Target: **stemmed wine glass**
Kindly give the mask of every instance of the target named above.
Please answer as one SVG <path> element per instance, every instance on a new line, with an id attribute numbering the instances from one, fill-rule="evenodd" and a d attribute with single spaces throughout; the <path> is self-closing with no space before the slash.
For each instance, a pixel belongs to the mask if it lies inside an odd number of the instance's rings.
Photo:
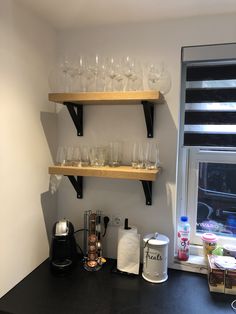
<path id="1" fill-rule="evenodd" d="M 160 86 L 160 92 L 164 95 L 168 93 L 170 91 L 171 87 L 171 77 L 170 73 L 164 63 L 161 63 L 161 69 Z"/>
<path id="2" fill-rule="evenodd" d="M 119 74 L 119 66 L 118 62 L 115 61 L 114 57 L 111 57 L 106 60 L 107 75 L 109 80 L 107 87 L 107 90 L 114 91 L 115 89 L 115 80 L 116 78 Z"/>
<path id="3" fill-rule="evenodd" d="M 104 58 L 100 56 L 96 55 L 95 60 L 95 64 L 96 68 L 95 73 L 96 87 L 96 91 L 102 92 L 105 91 L 106 85 L 106 63 L 105 58 Z"/>
<path id="4" fill-rule="evenodd" d="M 62 79 L 62 85 L 64 88 L 64 92 L 70 92 L 71 90 L 72 83 L 74 76 L 74 69 L 70 61 L 65 57 L 62 61 L 59 66 L 60 70 L 60 71 L 62 74 L 61 81 Z"/>
<path id="5" fill-rule="evenodd" d="M 161 72 L 160 68 L 156 65 L 152 63 L 153 64 L 148 65 L 148 71 L 147 76 L 148 86 L 150 89 L 151 90 L 160 90 L 160 82 Z"/>
<path id="6" fill-rule="evenodd" d="M 126 84 L 125 89 L 128 90 L 139 90 L 143 89 L 143 79 L 142 68 L 139 62 L 133 58 L 129 57 L 131 56 L 126 56 L 123 60 L 122 64 L 123 70 L 123 72 L 126 78 Z"/>
<path id="7" fill-rule="evenodd" d="M 72 85 L 73 87 L 73 91 L 85 92 L 86 91 L 85 76 L 85 71 L 86 69 L 85 62 L 86 64 L 85 57 L 81 56 L 79 56 L 78 59 L 75 64 L 73 74 L 73 81 Z"/>
<path id="8" fill-rule="evenodd" d="M 96 87 L 96 83 L 97 67 L 97 57 L 96 55 L 95 59 L 92 57 L 88 57 L 86 61 L 86 68 L 85 72 L 86 78 L 86 91 L 95 91 Z"/>
<path id="9" fill-rule="evenodd" d="M 148 73 L 147 75 L 148 85 L 151 90 L 155 90 L 159 91 L 164 95 L 169 92 L 169 91 L 171 87 L 171 79 L 170 74 L 165 65 L 163 64 L 165 63 L 158 64 L 160 65 L 150 64 L 148 67 Z"/>

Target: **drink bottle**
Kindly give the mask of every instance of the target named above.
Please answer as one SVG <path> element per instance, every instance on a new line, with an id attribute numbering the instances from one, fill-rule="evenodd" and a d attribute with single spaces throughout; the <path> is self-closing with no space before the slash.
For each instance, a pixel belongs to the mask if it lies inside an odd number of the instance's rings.
<path id="1" fill-rule="evenodd" d="M 177 228 L 177 239 L 178 255 L 178 259 L 182 261 L 187 261 L 189 257 L 189 253 L 190 235 L 190 225 L 188 222 L 188 217 L 186 216 L 181 216 Z"/>

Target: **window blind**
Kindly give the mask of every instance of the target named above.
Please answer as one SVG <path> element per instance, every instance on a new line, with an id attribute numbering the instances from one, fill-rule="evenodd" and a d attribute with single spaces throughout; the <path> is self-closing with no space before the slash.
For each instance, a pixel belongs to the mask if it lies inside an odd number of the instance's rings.
<path id="1" fill-rule="evenodd" d="M 184 146 L 198 146 L 221 147 L 236 147 L 236 60 L 222 63 L 222 61 L 194 63 L 195 62 L 186 63 L 185 76 L 185 98 L 184 102 L 185 107 L 184 114 Z"/>

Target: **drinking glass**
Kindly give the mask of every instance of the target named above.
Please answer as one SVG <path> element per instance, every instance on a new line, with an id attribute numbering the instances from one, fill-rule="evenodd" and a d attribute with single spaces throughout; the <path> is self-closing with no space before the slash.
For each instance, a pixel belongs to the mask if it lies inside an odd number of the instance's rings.
<path id="1" fill-rule="evenodd" d="M 97 67 L 97 60 L 98 60 L 97 56 L 93 57 L 87 57 L 86 62 L 85 76 L 86 78 L 86 91 L 90 92 L 94 92 L 96 89 L 96 85 Z"/>
<path id="2" fill-rule="evenodd" d="M 109 166 L 111 167 L 115 167 L 120 166 L 122 157 L 122 143 L 117 141 L 118 142 L 111 142 L 109 145 Z"/>
<path id="3" fill-rule="evenodd" d="M 106 85 L 106 78 L 107 80 L 106 71 L 106 62 L 104 58 L 100 57 L 97 56 L 96 61 L 96 74 L 95 72 L 96 78 L 96 91 L 101 92 L 105 91 Z"/>
<path id="4" fill-rule="evenodd" d="M 66 151 L 64 147 L 60 146 L 59 146 L 57 150 L 56 161 L 56 165 L 61 166 L 65 165 L 66 159 Z"/>
<path id="5" fill-rule="evenodd" d="M 146 146 L 145 153 L 145 168 L 151 170 L 156 169 L 160 166 L 159 153 L 159 148 L 158 143 L 154 142 L 148 142 Z"/>
<path id="6" fill-rule="evenodd" d="M 67 147 L 66 148 L 66 166 L 72 166 L 73 162 L 73 154 L 74 148 L 71 146 Z"/>
<path id="7" fill-rule="evenodd" d="M 109 91 L 115 91 L 115 78 L 118 76 L 119 72 L 119 65 L 118 61 L 113 58 L 115 57 L 109 57 L 111 58 L 107 58 L 106 63 L 106 69 L 108 81 L 107 82 L 106 90 Z"/>
<path id="8" fill-rule="evenodd" d="M 124 58 L 122 64 L 122 69 L 124 74 L 126 78 L 126 81 L 125 90 L 129 90 L 133 91 L 138 90 L 142 90 L 143 88 L 143 76 L 141 64 L 136 60 L 135 59 L 130 57 L 131 56 L 128 56 Z"/>
<path id="9" fill-rule="evenodd" d="M 131 163 L 132 167 L 137 169 L 142 168 L 144 168 L 144 148 L 142 143 L 135 143 L 133 144 L 132 153 L 132 159 Z"/>
<path id="10" fill-rule="evenodd" d="M 119 70 L 119 66 L 117 66 L 117 71 L 118 71 L 116 76 L 114 80 L 114 85 L 113 87 L 115 91 L 122 91 L 124 90 L 125 82 L 124 77 L 121 72 L 121 70 Z"/>
<path id="11" fill-rule="evenodd" d="M 72 84 L 71 91 L 80 92 L 85 92 L 86 90 L 86 84 L 85 79 L 86 81 L 85 72 L 86 68 L 85 63 L 85 57 L 81 56 L 79 56 L 73 67 L 71 77 L 73 80 L 71 84 Z"/>
<path id="12" fill-rule="evenodd" d="M 74 75 L 74 69 L 71 63 L 68 58 L 64 57 L 62 61 L 61 61 L 59 66 L 60 70 L 61 74 L 62 72 L 61 79 L 61 83 L 64 92 L 69 92 L 71 91 L 71 87 Z"/>
<path id="13" fill-rule="evenodd" d="M 152 90 L 160 91 L 160 85 L 161 71 L 160 66 L 158 66 L 154 64 L 149 64 L 151 65 L 148 65 L 147 75 L 148 87 Z"/>
<path id="14" fill-rule="evenodd" d="M 72 165 L 75 166 L 81 166 L 81 150 L 79 146 L 75 147 L 73 150 L 73 154 Z"/>
<path id="15" fill-rule="evenodd" d="M 82 145 L 81 150 L 81 163 L 80 163 L 82 167 L 86 167 L 89 166 L 90 162 L 90 157 L 89 150 L 90 150 L 89 146 L 85 145 Z"/>
<path id="16" fill-rule="evenodd" d="M 164 95 L 168 93 L 171 88 L 171 79 L 170 72 L 168 71 L 166 66 L 165 66 L 163 62 L 161 65 L 161 73 L 160 77 L 159 88 L 160 92 Z"/>
<path id="17" fill-rule="evenodd" d="M 104 146 L 95 146 L 90 149 L 90 163 L 92 167 L 100 167 L 104 166 L 106 162 L 107 148 Z"/>

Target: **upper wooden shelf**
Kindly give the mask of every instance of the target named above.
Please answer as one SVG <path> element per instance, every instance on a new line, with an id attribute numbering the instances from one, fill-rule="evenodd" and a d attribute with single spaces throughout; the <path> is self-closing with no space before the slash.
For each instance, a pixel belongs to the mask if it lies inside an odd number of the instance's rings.
<path id="1" fill-rule="evenodd" d="M 60 103 L 66 106 L 77 130 L 77 136 L 83 136 L 83 105 L 94 105 L 105 104 L 112 105 L 117 104 L 121 105 L 130 104 L 142 104 L 144 113 L 147 130 L 147 137 L 152 139 L 153 135 L 154 109 L 154 105 L 161 102 L 163 100 L 163 96 L 157 91 L 138 91 L 116 92 L 90 92 L 68 93 L 51 93 L 48 95 L 49 101 Z"/>
<path id="2" fill-rule="evenodd" d="M 155 181 L 157 175 L 159 171 L 158 169 L 153 170 L 139 169 L 134 169 L 129 166 L 111 167 L 107 166 L 101 167 L 84 167 L 62 166 L 50 166 L 49 169 L 49 174 L 53 174 L 69 176 L 76 176 L 101 177 L 105 178 L 126 179 L 134 180 L 149 181 Z"/>
<path id="3" fill-rule="evenodd" d="M 50 93 L 48 97 L 50 101 L 60 103 L 64 103 L 68 102 L 76 104 L 94 104 L 98 103 L 109 104 L 117 104 L 115 103 L 123 104 L 130 103 L 128 104 L 144 101 L 148 101 L 154 103 L 160 101 L 160 93 L 157 91 L 129 91 L 125 92 L 90 92 L 68 93 Z"/>

